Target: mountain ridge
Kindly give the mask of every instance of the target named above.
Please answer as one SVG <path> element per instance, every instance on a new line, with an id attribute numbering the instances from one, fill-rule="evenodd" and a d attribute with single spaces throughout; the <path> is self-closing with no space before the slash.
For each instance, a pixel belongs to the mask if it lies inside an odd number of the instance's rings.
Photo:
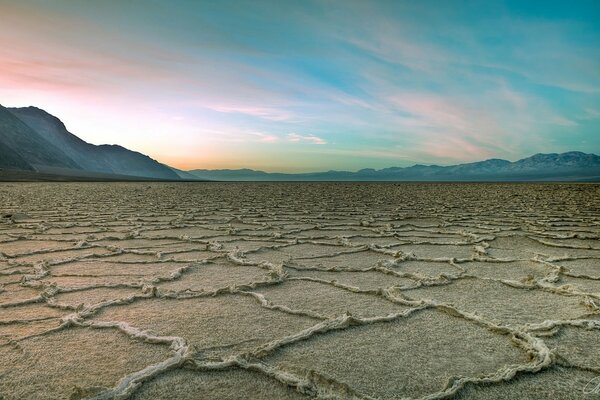
<path id="1" fill-rule="evenodd" d="M 495 158 L 474 162 L 447 166 L 418 164 L 406 167 L 391 167 L 380 169 L 365 168 L 355 172 L 347 171 L 335 171 L 304 173 L 271 173 L 259 170 L 243 169 L 220 169 L 216 170 L 196 169 L 188 172 L 200 178 L 217 180 L 262 181 L 332 181 L 337 180 L 350 181 L 505 181 L 552 180 L 583 180 L 596 179 L 600 182 L 600 156 L 595 154 L 576 151 L 561 153 L 540 153 L 512 162 L 507 160 Z"/>
<path id="2" fill-rule="evenodd" d="M 167 180 L 270 181 L 547 181 L 551 180 L 566 181 L 600 181 L 600 155 L 575 151 L 560 153 L 539 153 L 513 162 L 497 158 L 448 166 L 416 164 L 408 167 L 391 167 L 380 169 L 366 168 L 356 171 L 329 171 L 306 173 L 271 173 L 247 168 L 214 170 L 200 169 L 185 171 L 168 166 L 143 154 L 116 144 L 95 145 L 86 142 L 70 132 L 59 118 L 37 107 L 7 108 L 0 105 L 0 170 L 30 171 L 23 176 L 32 177 L 35 173 L 60 176 L 65 180 L 87 178 L 98 180 L 126 180 L 132 178 Z"/>
<path id="3" fill-rule="evenodd" d="M 95 173 L 149 178 L 178 180 L 180 176 L 169 167 L 141 153 L 127 149 L 119 145 L 94 145 L 86 142 L 70 132 L 59 118 L 37 107 L 7 108 L 0 106 L 0 168 L 31 170 L 46 173 L 53 173 L 57 169 L 67 171 L 69 175 Z"/>
<path id="4" fill-rule="evenodd" d="M 0 158 L 5 166 L 9 165 L 22 169 L 36 170 L 32 165 L 46 165 L 54 167 L 81 169 L 76 163 L 57 147 L 38 133 L 7 109 L 0 105 L 0 140 L 2 152 L 0 154 Z"/>

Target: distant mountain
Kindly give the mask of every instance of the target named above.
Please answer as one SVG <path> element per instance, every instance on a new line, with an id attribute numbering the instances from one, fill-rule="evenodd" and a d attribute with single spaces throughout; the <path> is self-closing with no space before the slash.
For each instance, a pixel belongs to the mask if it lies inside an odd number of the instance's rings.
<path id="1" fill-rule="evenodd" d="M 125 180 L 135 178 L 177 180 L 260 181 L 553 181 L 600 181 L 600 156 L 578 152 L 539 154 L 513 162 L 497 159 L 449 166 L 427 165 L 416 165 L 409 167 L 394 167 L 377 170 L 373 169 L 363 169 L 355 172 L 347 171 L 332 171 L 294 174 L 270 173 L 248 169 L 195 170 L 184 171 L 167 166 L 141 153 L 116 145 L 94 145 L 86 142 L 69 132 L 58 118 L 36 107 L 16 108 L 5 108 L 0 105 L 0 170 L 23 171 L 16 175 L 10 174 L 24 180 L 35 179 L 36 174 L 46 180 L 52 180 L 54 176 L 64 180 L 88 178 L 94 180 Z"/>
<path id="2" fill-rule="evenodd" d="M 205 169 L 194 169 L 186 172 L 199 178 L 206 179 L 210 179 L 224 181 L 262 181 L 285 180 L 290 177 L 299 177 L 305 174 L 293 174 L 271 173 L 249 169 L 238 169 L 234 170 L 226 169 L 209 170 Z M 206 176 L 211 176 L 211 178 L 203 178 Z"/>
<path id="3" fill-rule="evenodd" d="M 229 170 L 208 170 L 196 169 L 188 172 L 199 178 L 212 180 L 231 181 L 554 181 L 600 181 L 600 156 L 578 152 L 567 152 L 560 154 L 539 154 L 513 162 L 500 159 L 493 159 L 477 162 L 448 166 L 426 165 L 416 165 L 404 168 L 394 167 L 377 170 L 373 169 L 363 169 L 356 172 L 342 171 L 333 171 L 295 174 L 271 173 L 247 169 Z"/>
<path id="4" fill-rule="evenodd" d="M 158 162 L 145 155 L 117 145 L 103 145 L 97 146 L 86 142 L 69 132 L 59 119 L 36 107 L 16 108 L 5 108 L 0 105 L 0 168 L 27 170 L 70 176 L 85 175 L 108 177 L 112 175 L 129 176 L 177 180 L 180 176 L 169 167 Z"/>
<path id="5" fill-rule="evenodd" d="M 185 180 L 198 180 L 199 178 L 192 174 L 188 172 L 184 171 L 171 167 L 169 168 L 176 173 L 179 177 L 180 179 Z"/>

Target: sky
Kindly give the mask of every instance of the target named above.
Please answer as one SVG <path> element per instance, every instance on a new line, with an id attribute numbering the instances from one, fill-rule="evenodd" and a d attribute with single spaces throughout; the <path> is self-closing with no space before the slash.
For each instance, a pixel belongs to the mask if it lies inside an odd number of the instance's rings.
<path id="1" fill-rule="evenodd" d="M 285 172 L 362 169 L 421 164 L 445 165 L 494 158 L 515 160 L 537 153 L 576 151 L 600 152 L 600 1 L 455 1 L 351 1 L 257 1 L 151 1 L 0 0 L 0 104 L 9 107 L 35 105 L 59 117 L 71 132 L 93 144 L 119 144 L 181 169 L 249 168 Z"/>

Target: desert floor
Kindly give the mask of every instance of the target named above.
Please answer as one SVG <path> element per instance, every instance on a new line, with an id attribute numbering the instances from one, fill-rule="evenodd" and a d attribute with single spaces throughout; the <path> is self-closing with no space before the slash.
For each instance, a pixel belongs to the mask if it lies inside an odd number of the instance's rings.
<path id="1" fill-rule="evenodd" d="M 600 398 L 600 185 L 578 184 L 140 183 L 2 183 L 0 191 L 0 399 L 298 399 L 307 398 L 358 399 L 445 398 L 474 399 L 565 399 Z"/>

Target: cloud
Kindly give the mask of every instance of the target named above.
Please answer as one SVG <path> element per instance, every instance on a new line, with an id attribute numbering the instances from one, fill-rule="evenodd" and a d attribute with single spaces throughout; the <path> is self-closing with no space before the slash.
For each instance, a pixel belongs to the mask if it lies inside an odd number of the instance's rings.
<path id="1" fill-rule="evenodd" d="M 584 108 L 585 115 L 581 118 L 584 119 L 591 119 L 591 120 L 600 118 L 600 111 L 596 109 L 586 108 L 585 110 Z"/>
<path id="2" fill-rule="evenodd" d="M 569 119 L 556 115 L 558 116 L 551 117 L 550 122 L 556 125 L 567 127 L 574 127 L 578 125 L 578 123 Z"/>
<path id="3" fill-rule="evenodd" d="M 287 135 L 287 137 L 288 141 L 297 143 L 301 143 L 301 142 L 319 145 L 321 145 L 328 144 L 326 143 L 328 142 L 321 138 L 311 134 L 312 135 L 300 135 L 295 133 L 291 133 Z"/>
<path id="4" fill-rule="evenodd" d="M 294 119 L 294 115 L 291 113 L 280 109 L 268 107 L 238 106 L 233 106 L 218 105 L 214 106 L 207 106 L 207 108 L 223 113 L 238 113 L 273 121 L 285 121 Z"/>
<path id="5" fill-rule="evenodd" d="M 271 134 L 260 132 L 249 132 L 249 134 L 254 136 L 257 137 L 260 142 L 269 143 L 274 143 L 279 141 L 279 137 L 276 136 Z"/>

